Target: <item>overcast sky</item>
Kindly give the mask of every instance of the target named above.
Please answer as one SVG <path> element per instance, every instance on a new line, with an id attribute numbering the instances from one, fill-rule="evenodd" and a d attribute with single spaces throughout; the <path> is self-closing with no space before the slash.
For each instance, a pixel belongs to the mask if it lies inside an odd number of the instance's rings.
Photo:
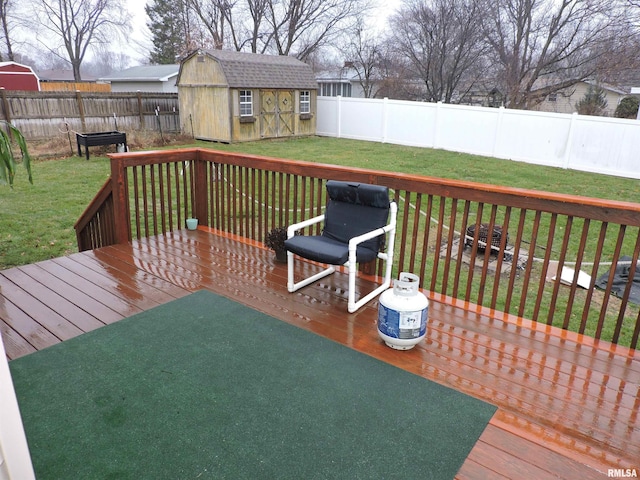
<path id="1" fill-rule="evenodd" d="M 127 4 L 132 17 L 131 17 L 133 29 L 132 33 L 133 45 L 126 49 L 126 52 L 133 57 L 134 65 L 145 63 L 148 59 L 142 54 L 135 55 L 131 50 L 137 51 L 138 49 L 135 45 L 139 44 L 145 46 L 147 51 L 150 49 L 150 35 L 146 23 L 147 19 L 145 11 L 146 0 L 142 1 L 138 0 L 128 0 Z M 374 25 L 380 30 L 384 27 L 388 16 L 396 10 L 403 0 L 373 0 L 378 6 L 372 9 L 372 16 L 375 16 Z"/>

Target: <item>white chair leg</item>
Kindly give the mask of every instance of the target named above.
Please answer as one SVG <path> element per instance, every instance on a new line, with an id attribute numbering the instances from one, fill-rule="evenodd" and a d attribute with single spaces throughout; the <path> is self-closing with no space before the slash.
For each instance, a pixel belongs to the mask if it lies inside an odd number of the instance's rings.
<path id="1" fill-rule="evenodd" d="M 305 286 L 310 284 L 335 272 L 335 267 L 331 266 L 315 274 L 296 283 L 294 280 L 294 254 L 291 252 L 287 252 L 288 273 L 288 277 L 287 288 L 289 292 L 294 292 Z"/>

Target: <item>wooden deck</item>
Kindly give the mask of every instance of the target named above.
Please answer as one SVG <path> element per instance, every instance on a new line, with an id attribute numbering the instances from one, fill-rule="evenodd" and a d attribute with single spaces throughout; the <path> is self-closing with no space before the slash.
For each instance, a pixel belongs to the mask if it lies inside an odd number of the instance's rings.
<path id="1" fill-rule="evenodd" d="M 504 478 L 607 479 L 609 469 L 633 469 L 640 476 L 640 353 L 526 321 L 439 297 L 432 297 L 427 338 L 411 351 L 400 352 L 390 349 L 379 340 L 376 332 L 377 300 L 351 316 L 346 310 L 346 275 L 337 274 L 291 295 L 286 290 L 286 265 L 274 263 L 273 253 L 259 246 L 200 228 L 98 249 L 38 263 L 0 271 L 0 327 L 10 360 L 180 297 L 199 289 L 208 289 L 434 381 L 497 405 L 497 412 L 459 472 L 459 479 Z M 357 288 L 369 289 L 367 280 L 361 280 Z"/>

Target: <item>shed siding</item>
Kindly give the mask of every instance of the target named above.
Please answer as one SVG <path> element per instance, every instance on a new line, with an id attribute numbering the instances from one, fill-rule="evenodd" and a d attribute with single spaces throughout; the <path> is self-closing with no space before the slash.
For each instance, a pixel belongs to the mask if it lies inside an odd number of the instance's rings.
<path id="1" fill-rule="evenodd" d="M 231 138 L 229 123 L 230 115 L 227 88 L 187 87 L 181 86 L 179 95 L 181 118 L 183 123 L 182 128 L 186 134 L 192 134 L 196 138 L 206 140 L 228 142 Z"/>
<path id="2" fill-rule="evenodd" d="M 195 55 L 183 63 L 180 78 L 180 84 L 187 86 L 199 85 L 200 86 L 227 86 L 228 83 L 220 66 L 214 59 L 206 55 L 201 56 Z"/>
<path id="3" fill-rule="evenodd" d="M 179 96 L 184 133 L 193 133 L 196 138 L 205 140 L 231 142 L 231 116 L 228 90 L 223 73 L 217 63 L 208 56 L 203 56 L 202 61 L 195 55 L 183 63 L 180 75 Z"/>

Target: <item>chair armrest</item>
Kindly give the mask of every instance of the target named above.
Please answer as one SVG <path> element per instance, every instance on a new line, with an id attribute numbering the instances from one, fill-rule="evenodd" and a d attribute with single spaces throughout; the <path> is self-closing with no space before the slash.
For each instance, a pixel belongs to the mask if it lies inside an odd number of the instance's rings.
<path id="1" fill-rule="evenodd" d="M 367 232 L 356 237 L 351 238 L 349 241 L 349 249 L 354 248 L 359 244 L 365 241 L 376 237 L 384 234 L 390 231 L 395 227 L 389 224 L 382 227 L 369 232 Z"/>
<path id="2" fill-rule="evenodd" d="M 351 238 L 349 242 L 349 250 L 353 250 L 354 252 L 358 244 L 386 233 L 395 231 L 396 225 L 397 205 L 395 201 L 390 201 L 390 222 L 385 226 L 363 234 L 359 236 Z"/>
<path id="3" fill-rule="evenodd" d="M 396 227 L 396 216 L 398 209 L 398 207 L 395 201 L 390 202 L 391 217 L 389 223 L 383 227 L 377 228 L 375 229 L 352 238 L 349 242 L 349 250 L 355 250 L 357 245 L 361 243 L 389 232 L 395 231 Z"/>
<path id="4" fill-rule="evenodd" d="M 295 234 L 295 232 L 302 229 L 307 227 L 324 221 L 325 215 L 323 214 L 316 217 L 311 218 L 295 224 L 288 226 L 287 231 L 287 238 L 292 238 Z"/>

